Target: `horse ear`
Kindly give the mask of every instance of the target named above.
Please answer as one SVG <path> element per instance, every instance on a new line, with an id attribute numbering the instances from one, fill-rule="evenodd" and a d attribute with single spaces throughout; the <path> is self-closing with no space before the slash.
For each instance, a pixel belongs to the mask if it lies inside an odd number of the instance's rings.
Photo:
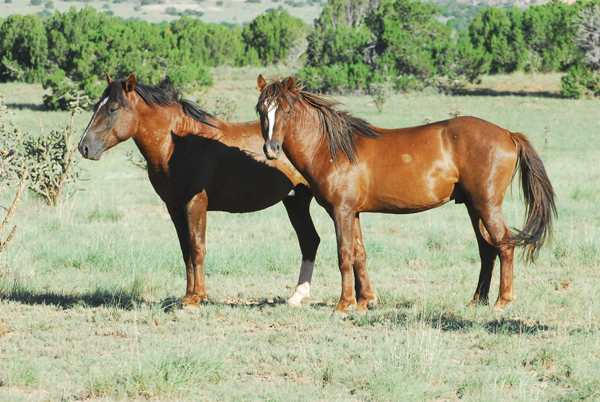
<path id="1" fill-rule="evenodd" d="M 107 71 L 105 71 L 105 77 L 108 84 L 112 83 L 113 81 L 113 79 L 112 79 Z"/>
<path id="2" fill-rule="evenodd" d="M 258 77 L 257 82 L 258 88 L 261 92 L 266 85 L 266 81 L 262 75 L 261 73 Z"/>
<path id="3" fill-rule="evenodd" d="M 125 84 L 125 90 L 127 93 L 131 92 L 135 89 L 137 80 L 134 74 L 132 74 L 128 79 Z"/>
<path id="4" fill-rule="evenodd" d="M 287 81 L 285 86 L 287 90 L 288 90 L 291 92 L 295 92 L 295 82 L 293 77 L 291 76 L 290 76 Z"/>

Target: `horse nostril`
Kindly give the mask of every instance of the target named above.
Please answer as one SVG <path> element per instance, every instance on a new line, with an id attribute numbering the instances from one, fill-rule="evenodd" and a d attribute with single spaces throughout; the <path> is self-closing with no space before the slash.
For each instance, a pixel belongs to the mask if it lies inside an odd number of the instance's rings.
<path id="1" fill-rule="evenodd" d="M 89 149 L 86 144 L 85 146 L 84 144 L 83 149 L 83 155 L 84 157 L 88 157 L 89 153 Z"/>
<path id="2" fill-rule="evenodd" d="M 276 152 L 279 153 L 280 153 L 281 149 L 281 145 L 280 143 L 276 143 L 275 148 Z"/>

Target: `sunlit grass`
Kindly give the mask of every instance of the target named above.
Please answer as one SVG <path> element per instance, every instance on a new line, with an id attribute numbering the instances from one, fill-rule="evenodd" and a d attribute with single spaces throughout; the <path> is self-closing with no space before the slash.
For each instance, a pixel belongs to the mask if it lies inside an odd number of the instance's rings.
<path id="1" fill-rule="evenodd" d="M 467 308 L 477 282 L 480 261 L 465 206 L 450 204 L 429 212 L 406 216 L 365 214 L 361 218 L 371 280 L 379 295 L 380 305 L 366 316 L 337 320 L 330 314 L 341 293 L 333 223 L 315 202 L 311 209 L 321 241 L 309 302 L 298 310 L 283 304 L 296 283 L 301 254 L 283 205 L 252 214 L 209 213 L 206 269 L 209 300 L 196 312 L 178 308 L 185 289 L 184 267 L 175 233 L 163 204 L 154 192 L 143 171 L 128 163 L 124 152 L 135 149 L 130 141 L 110 151 L 98 162 L 80 161 L 85 177 L 71 197 L 54 209 L 26 193 L 14 218 L 21 226 L 0 264 L 0 400 L 32 400 L 316 400 L 593 400 L 600 397 L 600 269 L 599 232 L 600 168 L 598 102 L 512 96 L 456 97 L 441 95 L 394 95 L 380 115 L 369 96 L 338 98 L 350 109 L 383 128 L 417 125 L 427 118 L 444 119 L 457 108 L 528 136 L 541 155 L 557 193 L 559 218 L 555 223 L 554 238 L 534 265 L 515 264 L 515 300 L 502 315 L 489 307 Z M 253 119 L 257 94 L 254 84 L 257 73 L 286 75 L 285 70 L 225 69 L 217 71 L 216 87 L 205 97 L 208 105 L 223 91 L 238 100 L 237 120 Z M 510 226 L 522 227 L 524 209 L 517 183 L 503 205 Z M 66 121 L 67 115 L 26 109 L 17 111 L 14 119 L 35 131 L 38 114 L 47 123 Z M 22 91 L 27 85 L 0 86 L 0 90 Z M 490 293 L 494 299 L 499 286 L 496 272 Z M 80 128 L 87 124 L 88 114 L 78 123 Z"/>

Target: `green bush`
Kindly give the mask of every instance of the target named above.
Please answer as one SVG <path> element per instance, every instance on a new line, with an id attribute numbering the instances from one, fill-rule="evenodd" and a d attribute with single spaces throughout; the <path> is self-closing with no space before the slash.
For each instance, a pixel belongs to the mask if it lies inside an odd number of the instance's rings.
<path id="1" fill-rule="evenodd" d="M 34 15 L 11 15 L 4 21 L 0 27 L 0 81 L 22 81 L 30 83 L 39 82 L 46 76 L 45 67 L 48 62 L 48 46 L 45 29 L 40 18 Z"/>
<path id="2" fill-rule="evenodd" d="M 521 11 L 516 7 L 507 12 L 499 8 L 492 7 L 488 9 L 481 11 L 469 26 L 469 30 L 471 41 L 474 47 L 484 49 L 487 54 L 491 55 L 491 60 L 489 72 L 494 73 L 509 73 L 522 69 L 524 64 L 528 57 L 522 30 L 521 29 Z"/>
<path id="3" fill-rule="evenodd" d="M 574 98 L 591 97 L 600 97 L 600 6 L 593 3 L 588 3 L 585 9 L 580 12 L 579 17 L 576 22 L 577 30 L 575 37 L 575 41 L 578 47 L 579 53 L 579 57 L 576 63 L 569 68 L 567 75 L 562 76 L 561 89 L 564 96 Z"/>
<path id="4" fill-rule="evenodd" d="M 453 35 L 451 24 L 442 24 L 434 20 L 441 10 L 433 5 L 409 0 L 383 0 L 376 9 L 371 9 L 372 3 L 362 0 L 332 0 L 325 6 L 319 19 L 315 20 L 315 30 L 308 38 L 307 65 L 298 74 L 310 89 L 328 92 L 345 92 L 362 91 L 373 83 L 390 82 L 396 89 L 404 91 L 422 89 L 432 86 L 449 86 L 448 82 L 475 80 L 490 64 L 483 51 L 476 50 L 465 35 Z"/>
<path id="5" fill-rule="evenodd" d="M 258 57 L 263 65 L 266 65 L 290 59 L 294 61 L 300 58 L 303 54 L 306 48 L 306 38 L 310 29 L 301 19 L 293 17 L 287 12 L 280 13 L 277 9 L 258 16 L 249 24 L 243 29 L 242 34 L 243 39 L 246 45 L 246 50 L 253 49 L 258 53 Z"/>
<path id="6" fill-rule="evenodd" d="M 41 5 L 43 1 L 44 0 L 30 0 L 30 4 L 33 5 Z"/>

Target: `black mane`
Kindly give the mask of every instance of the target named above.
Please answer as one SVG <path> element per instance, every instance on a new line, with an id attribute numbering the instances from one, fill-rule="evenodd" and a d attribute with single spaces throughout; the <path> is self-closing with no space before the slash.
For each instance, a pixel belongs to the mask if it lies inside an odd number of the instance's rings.
<path id="1" fill-rule="evenodd" d="M 201 123 L 217 128 L 215 124 L 210 121 L 215 117 L 202 110 L 193 102 L 180 97 L 178 91 L 172 87 L 167 85 L 147 85 L 137 81 L 135 89 L 136 92 L 148 106 L 152 107 L 159 106 L 164 107 L 180 105 L 187 116 Z M 116 102 L 123 107 L 129 108 L 131 107 L 124 95 L 125 83 L 128 80 L 120 79 L 110 83 L 103 93 L 101 100 L 107 97 Z"/>

